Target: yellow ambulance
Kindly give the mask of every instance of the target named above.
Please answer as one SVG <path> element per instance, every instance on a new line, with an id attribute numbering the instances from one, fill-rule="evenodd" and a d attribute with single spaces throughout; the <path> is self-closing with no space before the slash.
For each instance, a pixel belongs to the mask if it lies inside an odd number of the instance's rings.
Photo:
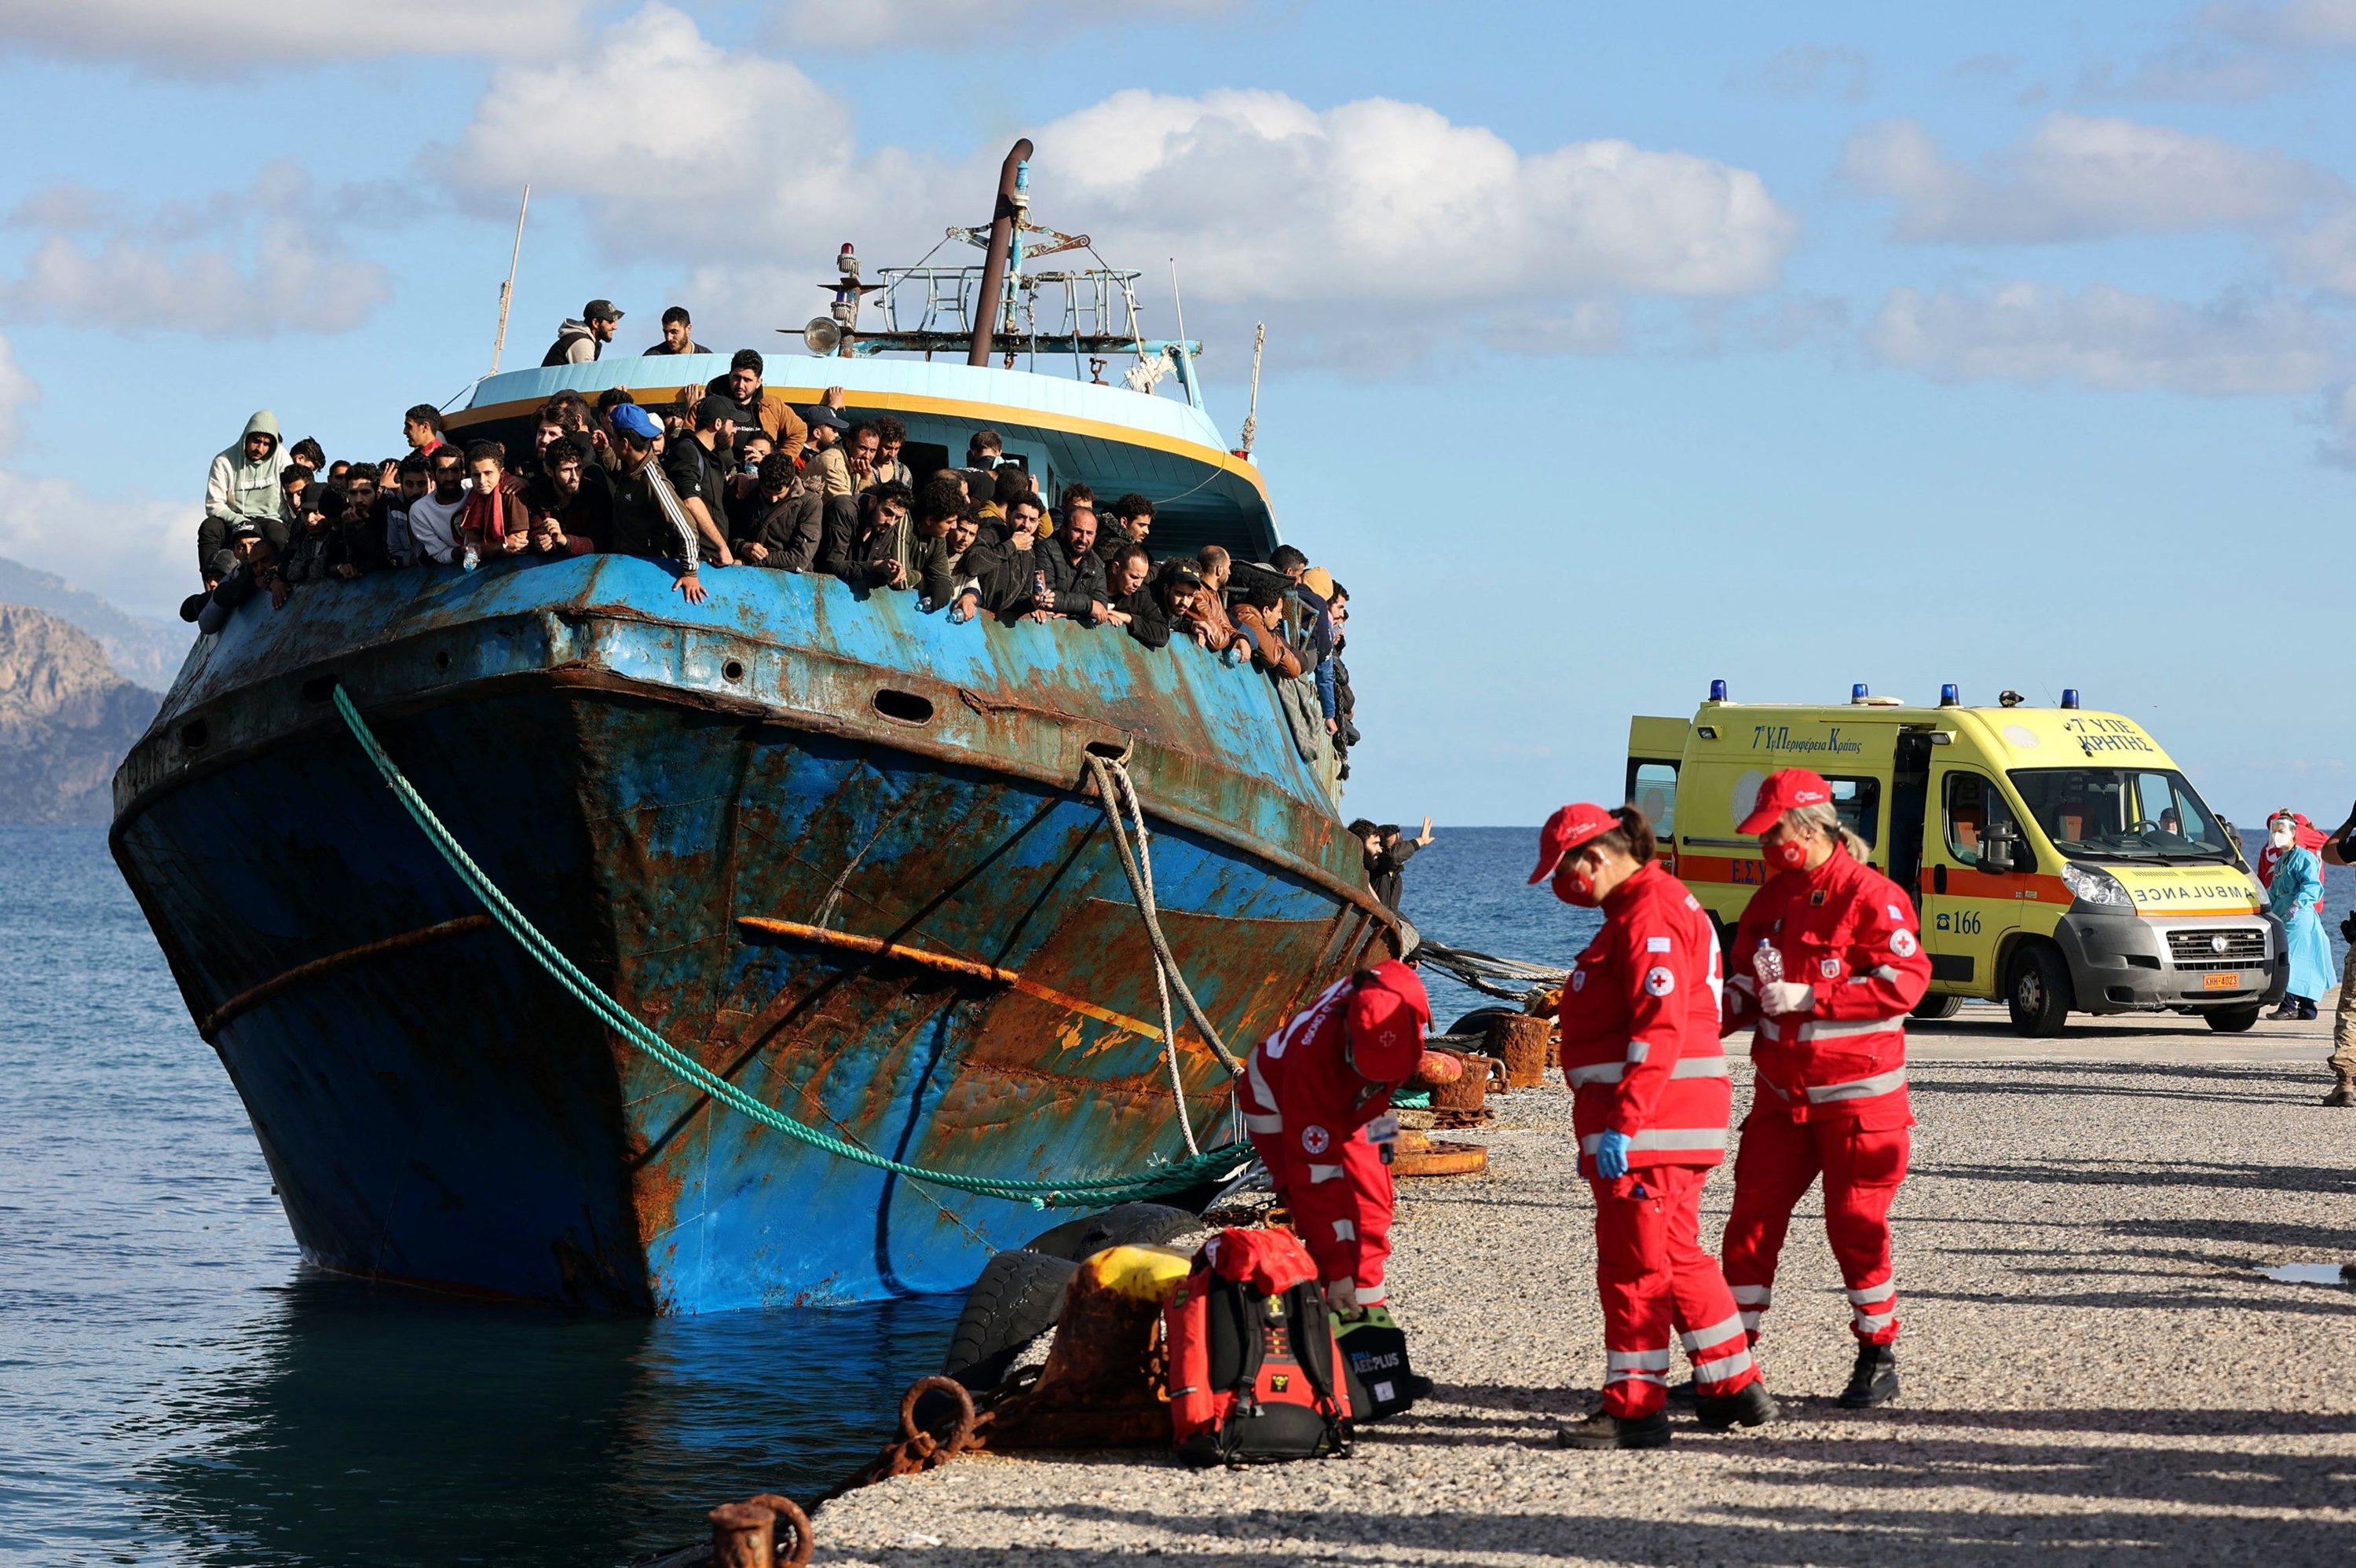
<path id="1" fill-rule="evenodd" d="M 2197 1014 L 2219 1031 L 2247 1029 L 2288 979 L 2284 939 L 2247 868 L 2238 834 L 2214 813 L 2154 739 L 2130 718 L 2082 709 L 2072 689 L 2057 708 L 2029 708 L 2008 691 L 2000 707 L 1965 707 L 1950 685 L 1936 707 L 1912 707 L 1857 687 L 1847 705 L 1737 704 L 1719 680 L 1692 719 L 1635 717 L 1631 723 L 1626 795 L 1654 820 L 1664 856 L 1729 934 L 1766 871 L 1755 840 L 1735 833 L 1767 773 L 1801 765 L 1826 777 L 1841 817 L 1872 847 L 1871 862 L 1914 895 L 1933 979 L 1918 1016 L 1950 1017 L 1965 997 L 2003 998 L 2020 1034 L 2058 1035 L 2070 1014 L 2170 1009 Z"/>

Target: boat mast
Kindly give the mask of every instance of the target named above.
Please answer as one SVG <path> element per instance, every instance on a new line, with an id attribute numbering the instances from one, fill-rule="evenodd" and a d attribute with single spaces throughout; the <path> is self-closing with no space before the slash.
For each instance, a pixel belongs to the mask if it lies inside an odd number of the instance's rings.
<path id="1" fill-rule="evenodd" d="M 977 296 L 967 364 L 974 368 L 987 365 L 1019 214 L 1018 182 L 1033 148 L 1028 137 L 1018 139 L 1002 163 L 985 264 Z"/>
<path id="2" fill-rule="evenodd" d="M 523 188 L 509 272 L 500 288 L 498 317 L 489 373 L 498 374 L 512 294 L 512 287 L 519 259 L 520 241 L 528 208 L 530 187 L 528 183 Z"/>

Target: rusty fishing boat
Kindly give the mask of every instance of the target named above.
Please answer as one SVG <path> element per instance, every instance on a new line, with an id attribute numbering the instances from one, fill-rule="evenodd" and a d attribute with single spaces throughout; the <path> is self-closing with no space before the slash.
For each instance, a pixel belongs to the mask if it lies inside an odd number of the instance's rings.
<path id="1" fill-rule="evenodd" d="M 990 1256 L 1053 1225 L 1090 1180 L 1215 1178 L 1231 1130 L 1229 1072 L 1202 1025 L 1242 1048 L 1353 965 L 1401 945 L 1338 819 L 1335 767 L 1311 693 L 1189 644 L 1150 651 L 1114 628 L 950 621 L 903 594 L 751 566 L 705 571 L 706 602 L 686 604 L 666 562 L 596 554 L 554 563 L 401 569 L 245 608 L 194 647 L 155 720 L 117 773 L 112 845 L 197 1021 L 241 1093 L 302 1252 L 319 1267 L 422 1286 L 637 1312 L 691 1312 L 964 1288 Z M 1156 499 L 1158 549 L 1225 545 L 1239 561 L 1262 561 L 1280 540 L 1264 482 L 1205 412 L 1192 343 L 1141 336 L 1134 280 L 1028 216 L 1024 142 L 1007 158 L 991 223 L 949 235 L 986 250 L 980 266 L 898 268 L 862 283 L 847 247 L 830 312 L 802 329 L 814 357 L 772 358 L 771 389 L 801 404 L 841 385 L 851 417 L 898 415 L 917 473 L 946 465 L 974 429 L 995 429 L 1051 496 L 1073 480 Z M 645 402 L 727 371 L 726 356 L 614 358 L 486 377 L 450 415 L 451 435 L 527 445 L 530 416 L 557 390 L 626 388 Z M 1201 1020 L 1164 1026 L 1162 984 L 1191 993 Z M 1082 249 L 1096 264 L 1056 272 L 1029 263 Z"/>

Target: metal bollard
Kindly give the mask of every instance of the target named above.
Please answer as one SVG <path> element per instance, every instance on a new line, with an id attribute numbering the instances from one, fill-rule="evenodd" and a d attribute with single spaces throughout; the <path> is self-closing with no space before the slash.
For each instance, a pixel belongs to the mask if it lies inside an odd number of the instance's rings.
<path id="1" fill-rule="evenodd" d="M 759 1494 L 748 1500 L 753 1505 L 769 1509 L 775 1516 L 772 1531 L 772 1553 L 774 1568 L 802 1568 L 811 1561 L 814 1546 L 814 1537 L 808 1514 L 791 1499 L 776 1494 Z M 775 1532 L 781 1529 L 791 1529 L 794 1538 L 790 1552 L 780 1552 Z"/>
<path id="2" fill-rule="evenodd" d="M 752 1501 L 716 1506 L 708 1515 L 712 1525 L 712 1562 L 715 1568 L 774 1568 L 774 1531 L 776 1513 L 769 1508 Z"/>

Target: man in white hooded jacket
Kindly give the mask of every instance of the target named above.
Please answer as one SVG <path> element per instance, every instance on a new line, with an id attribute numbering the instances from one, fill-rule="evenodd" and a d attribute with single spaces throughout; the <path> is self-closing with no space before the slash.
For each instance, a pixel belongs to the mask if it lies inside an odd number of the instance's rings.
<path id="1" fill-rule="evenodd" d="M 275 415 L 264 409 L 252 415 L 240 440 L 216 455 L 210 467 L 198 539 L 199 573 L 209 592 L 239 562 L 232 542 L 237 534 L 257 528 L 273 547 L 284 549 L 291 534 L 281 507 L 281 475 L 288 462 Z"/>

